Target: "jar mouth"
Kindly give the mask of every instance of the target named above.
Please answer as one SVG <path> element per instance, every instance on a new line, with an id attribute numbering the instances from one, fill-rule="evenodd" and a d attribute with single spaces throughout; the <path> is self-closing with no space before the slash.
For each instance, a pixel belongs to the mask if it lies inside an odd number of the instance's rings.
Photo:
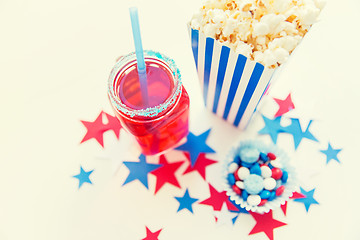
<path id="1" fill-rule="evenodd" d="M 147 60 L 157 62 L 162 65 L 172 74 L 174 83 L 174 87 L 169 97 L 162 103 L 155 106 L 150 107 L 143 109 L 134 109 L 124 104 L 119 97 L 117 93 L 117 85 L 119 74 L 128 68 L 132 64 L 136 61 L 136 56 L 135 52 L 133 52 L 120 58 L 116 63 L 110 74 L 108 81 L 108 92 L 109 98 L 113 107 L 118 111 L 123 114 L 130 117 L 155 117 L 165 112 L 169 107 L 173 105 L 182 91 L 182 86 L 180 70 L 177 67 L 174 61 L 168 57 L 158 52 L 153 51 L 149 50 L 145 50 L 144 53 L 145 61 Z"/>

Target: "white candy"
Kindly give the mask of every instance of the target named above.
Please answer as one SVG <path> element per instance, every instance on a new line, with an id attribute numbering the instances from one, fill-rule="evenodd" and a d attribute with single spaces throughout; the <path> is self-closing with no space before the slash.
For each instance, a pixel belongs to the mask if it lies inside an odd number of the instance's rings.
<path id="1" fill-rule="evenodd" d="M 241 188 L 239 189 L 244 189 L 245 188 L 244 183 L 243 181 L 236 181 L 236 183 L 235 183 L 237 187 Z"/>
<path id="2" fill-rule="evenodd" d="M 244 167 L 240 167 L 237 172 L 237 176 L 238 174 L 239 179 L 243 180 L 247 178 L 250 174 L 250 172 L 248 168 Z"/>
<path id="3" fill-rule="evenodd" d="M 258 195 L 249 195 L 247 199 L 248 204 L 254 206 L 255 206 L 259 205 L 261 201 L 261 197 Z"/>
<path id="4" fill-rule="evenodd" d="M 270 178 L 272 174 L 272 173 L 271 169 L 267 166 L 264 166 L 260 167 L 261 171 L 261 176 L 264 178 Z"/>
<path id="5" fill-rule="evenodd" d="M 269 190 L 273 190 L 276 186 L 276 180 L 272 178 L 266 178 L 263 183 L 264 185 L 264 189 Z"/>
<path id="6" fill-rule="evenodd" d="M 238 169 L 239 165 L 237 163 L 233 162 L 229 165 L 228 170 L 228 172 L 231 173 L 233 173 Z"/>
<path id="7" fill-rule="evenodd" d="M 275 186 L 276 189 L 280 187 L 282 185 L 282 181 L 280 180 L 276 180 L 276 188 Z"/>
<path id="8" fill-rule="evenodd" d="M 282 168 L 282 165 L 279 159 L 275 159 L 275 160 L 270 161 L 270 163 L 273 167 L 278 168 Z"/>

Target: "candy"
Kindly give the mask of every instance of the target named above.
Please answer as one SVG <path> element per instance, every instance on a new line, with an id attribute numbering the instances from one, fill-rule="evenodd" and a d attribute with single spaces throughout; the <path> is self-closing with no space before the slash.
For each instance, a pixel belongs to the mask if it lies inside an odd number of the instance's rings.
<path id="1" fill-rule="evenodd" d="M 236 186 L 238 185 L 232 185 L 232 188 L 235 193 L 239 195 L 241 195 L 242 190 L 238 187 Z"/>
<path id="2" fill-rule="evenodd" d="M 268 200 L 266 199 L 262 199 L 260 203 L 259 202 L 258 206 L 262 206 L 265 205 Z"/>
<path id="3" fill-rule="evenodd" d="M 241 188 L 239 189 L 244 189 L 245 188 L 244 183 L 243 181 L 236 181 L 236 183 L 235 183 L 237 187 Z"/>
<path id="4" fill-rule="evenodd" d="M 278 196 L 282 195 L 285 189 L 285 186 L 284 185 L 280 186 L 278 189 L 277 187 L 275 194 L 276 192 L 276 196 Z"/>
<path id="5" fill-rule="evenodd" d="M 241 163 L 240 164 L 245 167 L 250 169 L 253 165 L 253 163 L 248 163 L 241 161 Z"/>
<path id="6" fill-rule="evenodd" d="M 244 181 L 245 190 L 250 194 L 251 194 L 255 195 L 259 193 L 263 190 L 264 186 L 264 181 L 262 177 L 258 175 L 254 174 L 250 174 Z"/>
<path id="7" fill-rule="evenodd" d="M 250 174 L 250 172 L 248 168 L 244 167 L 241 167 L 237 170 L 237 174 L 240 180 L 245 180 Z"/>
<path id="8" fill-rule="evenodd" d="M 230 185 L 234 185 L 236 181 L 234 175 L 231 173 L 229 173 L 228 176 L 228 180 Z"/>
<path id="9" fill-rule="evenodd" d="M 233 162 L 229 165 L 228 170 L 229 173 L 234 173 L 239 167 L 239 165 L 237 163 Z"/>
<path id="10" fill-rule="evenodd" d="M 269 152 L 267 155 L 267 157 L 271 160 L 275 160 L 276 159 L 276 155 L 273 153 Z"/>
<path id="11" fill-rule="evenodd" d="M 273 190 L 275 188 L 276 184 L 276 180 L 272 178 L 266 178 L 265 180 L 264 178 L 263 184 L 265 189 L 268 190 Z"/>
<path id="12" fill-rule="evenodd" d="M 239 155 L 240 153 L 240 158 L 242 162 L 251 163 L 252 163 L 256 162 L 259 158 L 259 154 L 260 154 L 258 150 L 254 148 L 244 148 L 240 150 Z"/>
<path id="13" fill-rule="evenodd" d="M 261 152 L 260 155 L 260 159 L 264 161 L 265 162 L 269 160 L 268 156 L 264 153 Z"/>
<path id="14" fill-rule="evenodd" d="M 239 181 L 240 179 L 237 173 L 237 170 L 236 172 L 232 174 L 234 175 L 236 181 Z"/>
<path id="15" fill-rule="evenodd" d="M 260 204 L 261 202 L 261 197 L 258 195 L 249 195 L 247 199 L 248 204 L 251 205 L 256 206 Z"/>
<path id="16" fill-rule="evenodd" d="M 242 197 L 244 201 L 247 201 L 247 199 L 249 195 L 246 190 L 242 190 L 242 192 L 241 197 Z M 275 193 L 274 194 L 275 196 Z"/>
<path id="17" fill-rule="evenodd" d="M 261 191 L 259 195 L 260 195 L 261 199 L 268 199 L 270 197 L 271 193 L 271 192 L 267 190 L 262 190 L 264 191 Z"/>
<path id="18" fill-rule="evenodd" d="M 282 175 L 283 174 L 281 169 L 279 168 L 273 167 L 275 168 L 271 169 L 272 173 L 271 177 L 275 179 L 276 180 L 277 180 L 281 179 Z"/>
<path id="19" fill-rule="evenodd" d="M 250 174 L 252 174 L 261 175 L 261 171 L 259 163 L 254 163 L 254 164 L 250 169 Z"/>
<path id="20" fill-rule="evenodd" d="M 270 194 L 270 198 L 269 196 L 268 201 L 271 201 L 275 199 L 276 195 L 275 191 L 271 191 Z"/>
<path id="21" fill-rule="evenodd" d="M 261 171 L 261 175 L 263 178 L 267 178 L 271 177 L 272 173 L 271 169 L 267 166 L 265 165 L 266 166 L 262 166 L 260 167 Z"/>
<path id="22" fill-rule="evenodd" d="M 280 180 L 276 180 L 276 184 L 275 189 L 279 188 L 282 184 L 282 181 Z"/>
<path id="23" fill-rule="evenodd" d="M 234 162 L 238 164 L 239 165 L 241 161 L 240 157 L 238 156 L 237 155 L 234 159 Z"/>
<path id="24" fill-rule="evenodd" d="M 287 182 L 288 178 L 288 173 L 285 171 L 283 171 L 283 176 L 282 174 L 281 181 L 285 184 Z"/>

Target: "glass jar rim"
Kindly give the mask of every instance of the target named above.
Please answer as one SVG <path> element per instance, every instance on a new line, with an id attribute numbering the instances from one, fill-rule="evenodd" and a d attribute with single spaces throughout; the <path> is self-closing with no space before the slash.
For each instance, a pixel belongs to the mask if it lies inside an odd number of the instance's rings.
<path id="1" fill-rule="evenodd" d="M 115 92 L 114 86 L 114 82 L 117 80 L 118 74 L 127 64 L 134 60 L 136 60 L 136 56 L 135 52 L 132 52 L 127 55 L 123 56 L 117 61 L 110 74 L 108 81 L 108 94 L 112 105 L 120 112 L 130 117 L 155 117 L 167 110 L 171 106 L 174 104 L 178 96 L 181 94 L 182 90 L 181 74 L 174 61 L 174 60 L 161 53 L 150 50 L 144 50 L 144 54 L 145 60 L 150 58 L 158 60 L 166 65 L 172 74 L 175 84 L 174 89 L 169 97 L 162 103 L 158 105 L 144 109 L 133 109 L 123 103 L 122 102 Z"/>

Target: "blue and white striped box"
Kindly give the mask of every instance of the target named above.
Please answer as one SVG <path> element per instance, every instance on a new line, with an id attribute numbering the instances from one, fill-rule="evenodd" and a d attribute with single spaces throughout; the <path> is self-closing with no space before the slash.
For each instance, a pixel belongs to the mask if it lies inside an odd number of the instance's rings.
<path id="1" fill-rule="evenodd" d="M 201 32 L 190 28 L 191 41 L 193 53 L 200 83 L 203 94 L 205 105 L 208 109 L 232 124 L 241 129 L 245 129 L 257 107 L 267 88 L 273 75 L 275 69 L 270 69 L 259 63 L 251 60 L 244 56 L 236 53 L 228 47 L 223 45 L 213 38 L 207 37 Z"/>

